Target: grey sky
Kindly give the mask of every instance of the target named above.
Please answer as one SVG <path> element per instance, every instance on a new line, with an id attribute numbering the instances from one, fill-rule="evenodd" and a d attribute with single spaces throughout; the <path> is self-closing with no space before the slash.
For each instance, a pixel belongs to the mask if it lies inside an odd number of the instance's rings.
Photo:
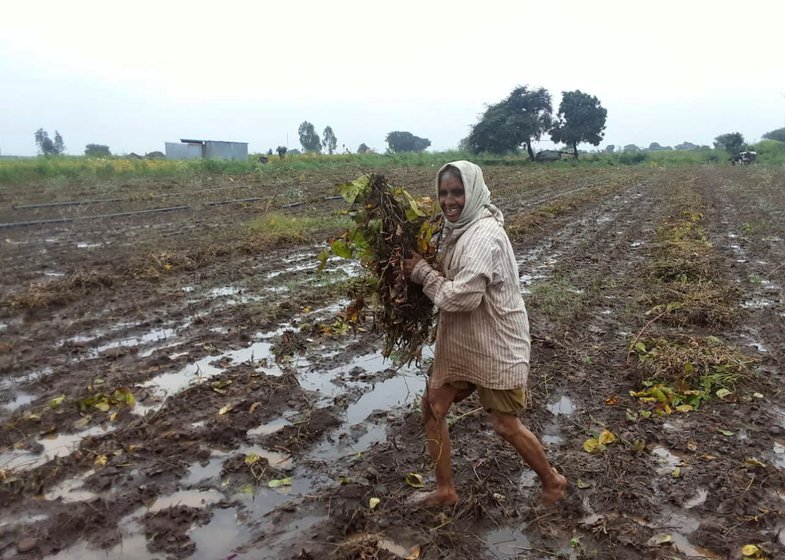
<path id="1" fill-rule="evenodd" d="M 498 102 L 517 85 L 543 86 L 553 94 L 555 111 L 563 90 L 580 89 L 598 97 L 609 114 L 604 144 L 673 145 L 685 140 L 708 145 L 717 134 L 739 130 L 747 140 L 757 140 L 765 132 L 785 125 L 785 78 L 780 31 L 785 17 L 785 1 L 768 0 L 751 3 L 693 0 L 647 2 L 577 1 L 409 1 L 263 2 L 135 1 L 131 3 L 51 0 L 32 2 L 4 0 L 0 15 L 0 148 L 3 155 L 34 155 L 36 129 L 60 130 L 70 154 L 82 154 L 87 143 L 108 144 L 114 153 L 162 151 L 164 142 L 186 137 L 247 141 L 252 152 L 287 144 L 298 149 L 297 127 L 306 119 L 320 132 L 329 124 L 342 144 L 354 151 L 362 141 L 383 152 L 386 132 L 403 129 L 432 140 L 432 149 L 454 148 L 488 103 Z"/>

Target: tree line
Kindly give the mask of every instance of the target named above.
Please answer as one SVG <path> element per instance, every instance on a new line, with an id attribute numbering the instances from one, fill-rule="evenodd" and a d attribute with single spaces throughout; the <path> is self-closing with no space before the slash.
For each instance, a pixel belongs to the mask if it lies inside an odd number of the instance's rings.
<path id="1" fill-rule="evenodd" d="M 525 149 L 530 159 L 535 159 L 532 143 L 549 134 L 552 141 L 569 147 L 574 158 L 578 158 L 577 144 L 584 142 L 597 146 L 603 140 L 607 117 L 607 111 L 596 97 L 579 91 L 564 92 L 557 115 L 552 114 L 551 96 L 544 88 L 530 89 L 526 86 L 518 86 L 502 101 L 488 106 L 467 137 L 460 141 L 460 149 L 476 154 L 483 153 L 503 154 Z M 326 126 L 320 138 L 312 122 L 303 121 L 298 128 L 299 140 L 304 152 L 319 153 L 324 149 L 332 156 L 337 147 L 337 138 L 331 126 Z M 388 153 L 421 152 L 430 147 L 431 141 L 406 131 L 391 131 L 385 137 Z M 53 140 L 42 127 L 33 134 L 40 154 L 46 156 L 61 156 L 66 149 L 62 135 L 56 129 Z M 714 141 L 714 148 L 735 154 L 747 148 L 743 135 L 737 132 L 718 135 Z M 624 152 L 710 149 L 687 141 L 672 148 L 653 141 L 646 150 L 630 143 L 619 150 Z M 107 145 L 90 143 L 85 146 L 85 155 L 89 157 L 111 157 L 112 153 Z M 763 139 L 785 142 L 785 127 L 762 134 Z M 301 153 L 278 145 L 277 152 L 282 159 L 287 153 Z M 356 152 L 362 154 L 374 151 L 367 144 L 361 143 Z M 607 145 L 605 151 L 611 153 L 617 150 L 615 145 Z M 271 148 L 267 155 L 274 154 Z"/>

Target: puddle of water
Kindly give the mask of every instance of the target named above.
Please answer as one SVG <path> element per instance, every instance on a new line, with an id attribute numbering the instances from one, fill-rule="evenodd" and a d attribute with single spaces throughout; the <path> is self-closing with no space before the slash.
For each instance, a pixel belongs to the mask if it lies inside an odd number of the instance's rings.
<path id="1" fill-rule="evenodd" d="M 513 528 L 501 528 L 490 532 L 486 535 L 485 540 L 489 550 L 494 557 L 501 559 L 511 559 L 518 558 L 527 551 L 531 551 L 531 543 L 525 534 Z"/>
<path id="2" fill-rule="evenodd" d="M 275 469 L 288 471 L 293 469 L 294 465 L 292 458 L 288 455 L 276 452 L 257 446 L 243 446 L 233 451 L 236 453 L 240 453 L 246 455 L 254 454 L 267 460 L 271 467 L 275 468 Z"/>
<path id="3" fill-rule="evenodd" d="M 187 487 L 214 479 L 220 475 L 226 454 L 213 449 L 210 459 L 205 464 L 199 463 L 194 463 L 190 466 L 188 474 L 181 480 L 181 485 Z"/>
<path id="4" fill-rule="evenodd" d="M 539 483 L 538 475 L 533 470 L 525 469 L 520 476 L 519 483 L 521 487 L 529 488 L 537 486 Z"/>
<path id="5" fill-rule="evenodd" d="M 599 226 L 603 224 L 608 223 L 614 220 L 614 217 L 606 215 L 604 215 L 597 218 L 596 222 Z"/>
<path id="6" fill-rule="evenodd" d="M 45 276 L 56 277 L 61 277 L 65 276 L 65 273 L 59 272 L 47 271 L 43 273 Z"/>
<path id="7" fill-rule="evenodd" d="M 284 418 L 279 418 L 272 421 L 247 431 L 247 436 L 253 436 L 268 435 L 276 432 L 287 426 L 291 425 L 290 421 Z"/>
<path id="8" fill-rule="evenodd" d="M 659 475 L 670 475 L 676 467 L 682 466 L 682 459 L 675 455 L 667 449 L 658 445 L 652 449 L 651 454 L 655 456 L 657 462 L 660 466 L 655 469 L 655 472 Z"/>
<path id="9" fill-rule="evenodd" d="M 89 470 L 83 474 L 66 480 L 50 489 L 43 497 L 47 500 L 55 500 L 59 499 L 65 502 L 77 502 L 91 500 L 99 496 L 95 493 L 87 490 L 83 488 L 84 482 L 87 478 L 93 474 L 94 470 Z"/>
<path id="10" fill-rule="evenodd" d="M 17 392 L 14 396 L 13 400 L 2 405 L 3 408 L 9 411 L 14 411 L 18 409 L 31 403 L 35 399 L 35 395 L 27 393 L 21 392 Z"/>
<path id="11" fill-rule="evenodd" d="M 69 455 L 78 445 L 80 441 L 86 437 L 101 434 L 110 431 L 99 426 L 95 426 L 86 430 L 73 434 L 60 434 L 39 439 L 36 443 L 40 444 L 44 447 L 40 454 L 35 454 L 25 450 L 14 449 L 0 454 L 0 468 L 24 471 L 42 465 L 55 458 Z"/>
<path id="12" fill-rule="evenodd" d="M 6 390 L 19 384 L 33 382 L 46 377 L 53 373 L 53 370 L 50 366 L 42 369 L 12 377 L 5 378 L 0 380 L 0 390 Z"/>
<path id="13" fill-rule="evenodd" d="M 48 519 L 50 515 L 44 514 L 34 514 L 24 513 L 22 514 L 15 514 L 10 518 L 6 517 L 0 518 L 0 528 L 8 528 L 23 525 L 33 524 Z"/>
<path id="14" fill-rule="evenodd" d="M 691 509 L 700 506 L 704 504 L 708 496 L 708 490 L 704 488 L 698 488 L 696 495 L 685 502 L 683 506 L 686 509 Z"/>
<path id="15" fill-rule="evenodd" d="M 287 286 L 272 286 L 264 289 L 265 292 L 273 293 L 276 294 L 285 293 L 290 291 L 290 288 Z"/>
<path id="16" fill-rule="evenodd" d="M 239 492 L 233 495 L 231 499 L 240 502 L 250 518 L 261 519 L 278 507 L 285 503 L 302 496 L 312 494 L 318 477 L 311 471 L 300 467 L 291 472 L 292 486 L 275 489 L 268 488 L 264 485 L 254 488 L 252 492 Z M 322 480 L 326 484 L 334 484 L 333 480 Z"/>
<path id="17" fill-rule="evenodd" d="M 243 291 L 241 288 L 230 286 L 223 287 L 215 288 L 206 293 L 208 298 L 214 298 L 235 295 L 239 294 Z"/>
<path id="18" fill-rule="evenodd" d="M 44 560 L 106 560 L 110 559 L 129 560 L 164 560 L 166 556 L 150 552 L 147 548 L 147 541 L 144 531 L 139 522 L 139 518 L 146 512 L 145 507 L 140 509 L 119 521 L 117 526 L 122 532 L 122 541 L 109 550 L 91 548 L 86 541 L 81 541 L 70 547 L 61 551 L 57 554 L 44 557 Z"/>
<path id="19" fill-rule="evenodd" d="M 763 297 L 754 297 L 741 303 L 741 307 L 752 310 L 759 310 L 774 306 L 777 302 L 767 298 Z"/>
<path id="20" fill-rule="evenodd" d="M 164 341 L 176 336 L 176 329 L 168 328 L 163 329 L 156 329 L 147 333 L 138 336 L 126 338 L 118 341 L 114 341 L 90 350 L 89 357 L 94 358 L 103 352 L 110 349 L 122 347 L 131 347 L 140 346 L 147 343 Z M 152 354 L 153 350 L 141 354 L 142 358 Z"/>
<path id="21" fill-rule="evenodd" d="M 324 460 L 336 459 L 345 455 L 366 450 L 373 444 L 384 440 L 386 436 L 386 426 L 365 421 L 374 410 L 393 410 L 415 400 L 425 387 L 425 375 L 406 375 L 399 372 L 397 376 L 376 384 L 372 390 L 362 396 L 359 400 L 348 407 L 344 422 L 332 435 L 338 442 L 327 440 L 323 441 L 309 454 L 309 458 Z M 358 436 L 358 428 L 364 432 Z"/>
<path id="22" fill-rule="evenodd" d="M 294 273 L 298 272 L 302 272 L 308 270 L 315 270 L 318 266 L 318 262 L 314 261 L 315 262 L 306 264 L 298 265 L 275 271 L 268 273 L 264 278 L 268 280 L 273 279 L 284 274 Z"/>
<path id="23" fill-rule="evenodd" d="M 94 243 L 80 242 L 76 244 L 77 248 L 93 248 L 100 247 L 104 245 L 103 243 Z"/>
<path id="24" fill-rule="evenodd" d="M 268 342 L 256 342 L 245 348 L 213 356 L 208 356 L 188 365 L 176 372 L 162 374 L 151 379 L 141 385 L 143 387 L 151 387 L 155 389 L 157 396 L 162 399 L 176 394 L 193 384 L 201 383 L 223 372 L 225 367 L 210 365 L 214 362 L 236 364 L 264 359 L 273 357 L 270 351 L 272 344 Z M 280 376 L 283 372 L 269 359 L 268 366 L 262 368 L 267 375 Z M 154 410 L 160 407 L 162 402 L 151 405 L 137 405 L 133 410 L 139 414 L 144 414 L 150 410 Z"/>
<path id="25" fill-rule="evenodd" d="M 773 450 L 775 455 L 774 462 L 778 468 L 785 469 L 785 445 L 777 441 L 774 442 Z"/>
<path id="26" fill-rule="evenodd" d="M 167 496 L 158 497 L 153 504 L 148 507 L 148 511 L 152 513 L 175 506 L 185 506 L 195 508 L 205 508 L 223 500 L 223 495 L 219 492 L 213 489 L 205 490 L 181 490 Z"/>
<path id="27" fill-rule="evenodd" d="M 667 508 L 657 525 L 661 526 L 671 536 L 673 548 L 682 554 L 687 556 L 708 559 L 718 559 L 723 558 L 718 554 L 708 549 L 692 545 L 689 541 L 688 536 L 696 531 L 700 525 L 700 519 L 693 514 L 671 508 Z"/>
<path id="28" fill-rule="evenodd" d="M 561 396 L 558 401 L 553 401 L 546 404 L 546 408 L 554 415 L 571 415 L 575 411 L 575 407 L 571 400 L 566 396 Z"/>
<path id="29" fill-rule="evenodd" d="M 395 366 L 390 360 L 385 358 L 379 353 L 375 353 L 355 357 L 348 363 L 326 371 L 315 370 L 298 372 L 298 381 L 303 389 L 319 393 L 321 403 L 326 403 L 344 390 L 334 383 L 336 379 L 358 367 L 362 368 L 365 373 L 374 374 Z M 304 366 L 308 365 L 307 359 L 300 364 Z M 355 383 L 350 380 L 344 380 L 351 385 Z"/>
<path id="30" fill-rule="evenodd" d="M 241 558 L 246 555 L 236 553 L 235 549 L 250 540 L 250 531 L 243 521 L 243 517 L 235 508 L 223 509 L 215 508 L 208 524 L 194 527 L 187 533 L 196 546 L 194 557 L 207 559 L 232 558 Z M 254 554 L 259 552 L 254 548 Z"/>
<path id="31" fill-rule="evenodd" d="M 372 390 L 365 394 L 355 403 L 349 406 L 346 413 L 346 420 L 349 425 L 353 425 L 366 419 L 373 410 L 387 410 L 402 406 L 411 401 L 425 389 L 425 375 L 408 376 L 399 373 L 397 376 L 376 384 Z"/>

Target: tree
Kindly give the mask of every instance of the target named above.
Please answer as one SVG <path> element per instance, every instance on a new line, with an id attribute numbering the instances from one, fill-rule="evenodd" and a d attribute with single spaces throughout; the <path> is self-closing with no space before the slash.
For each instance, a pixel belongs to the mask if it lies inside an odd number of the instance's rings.
<path id="1" fill-rule="evenodd" d="M 284 158 L 287 152 L 287 147 L 283 146 L 278 146 L 277 148 L 277 152 L 279 156 L 280 160 Z"/>
<path id="2" fill-rule="evenodd" d="M 475 154 L 483 152 L 502 153 L 518 150 L 521 146 L 525 146 L 530 159 L 534 159 L 532 141 L 537 140 L 552 126 L 552 114 L 551 95 L 543 88 L 530 90 L 525 86 L 517 86 L 508 97 L 496 104 L 489 106 L 466 140 L 467 147 Z"/>
<path id="3" fill-rule="evenodd" d="M 714 149 L 722 149 L 732 154 L 736 154 L 744 149 L 744 139 L 741 133 L 737 132 L 732 133 L 728 133 L 720 135 L 715 138 L 714 145 Z"/>
<path id="4" fill-rule="evenodd" d="M 309 152 L 321 152 L 322 145 L 318 135 L 315 130 L 314 125 L 307 121 L 303 121 L 298 128 L 299 139 L 304 151 Z"/>
<path id="5" fill-rule="evenodd" d="M 363 154 L 368 152 L 372 150 L 364 143 L 361 143 L 357 149 L 357 153 L 362 154 Z"/>
<path id="6" fill-rule="evenodd" d="M 700 149 L 700 146 L 697 145 L 686 141 L 682 143 L 675 146 L 675 149 L 678 150 L 691 151 Z"/>
<path id="7" fill-rule="evenodd" d="M 56 129 L 54 142 L 50 139 L 48 134 L 42 127 L 35 132 L 35 140 L 41 154 L 45 156 L 54 156 L 62 154 L 65 150 L 65 146 L 61 135 Z"/>
<path id="8" fill-rule="evenodd" d="M 637 152 L 641 151 L 639 147 L 637 145 L 633 144 L 628 144 L 623 147 L 623 152 L 627 153 L 632 152 Z"/>
<path id="9" fill-rule="evenodd" d="M 605 151 L 607 153 L 614 153 L 616 147 L 612 144 L 610 144 L 606 146 Z"/>
<path id="10" fill-rule="evenodd" d="M 337 139 L 331 127 L 328 125 L 323 132 L 323 136 L 322 145 L 328 150 L 328 154 L 332 155 L 336 149 L 337 143 Z"/>
<path id="11" fill-rule="evenodd" d="M 780 128 L 763 134 L 762 138 L 766 139 L 779 141 L 781 142 L 785 142 L 785 128 Z"/>
<path id="12" fill-rule="evenodd" d="M 87 144 L 85 150 L 85 155 L 88 157 L 111 157 L 111 152 L 109 146 L 97 144 Z"/>
<path id="13" fill-rule="evenodd" d="M 421 152 L 431 145 L 430 139 L 424 138 L 420 138 L 407 131 L 392 131 L 386 135 L 385 140 L 388 145 L 388 149 L 391 153 L 410 152 Z"/>
<path id="14" fill-rule="evenodd" d="M 604 136 L 604 130 L 606 126 L 607 110 L 602 107 L 597 97 L 576 90 L 569 92 L 563 92 L 558 114 L 558 121 L 551 132 L 551 139 L 557 143 L 564 143 L 572 147 L 574 158 L 578 158 L 577 143 L 586 142 L 596 146 L 600 143 Z"/>

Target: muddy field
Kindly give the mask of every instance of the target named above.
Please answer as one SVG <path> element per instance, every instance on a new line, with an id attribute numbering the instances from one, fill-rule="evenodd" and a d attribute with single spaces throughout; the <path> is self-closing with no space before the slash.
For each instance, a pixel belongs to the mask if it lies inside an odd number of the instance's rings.
<path id="1" fill-rule="evenodd" d="M 741 558 L 745 544 L 750 558 L 785 558 L 785 401 L 780 364 L 785 350 L 785 169 L 713 167 L 605 168 L 489 167 L 485 176 L 513 239 L 533 331 L 531 398 L 523 420 L 544 442 L 549 459 L 572 481 L 567 499 L 550 509 L 538 505 L 539 484 L 531 471 L 496 436 L 474 397 L 456 407 L 449 419 L 460 503 L 445 510 L 414 509 L 406 503 L 420 476 L 432 486 L 417 403 L 424 386 L 427 363 L 399 368 L 381 357 L 370 319 L 349 323 L 343 315 L 349 283 L 362 272 L 356 263 L 334 260 L 318 274 L 316 255 L 340 229 L 345 202 L 336 198 L 335 184 L 357 177 L 355 170 L 256 176 L 79 184 L 73 180 L 0 188 L 1 281 L 0 291 L 0 558 L 68 559 L 140 558 L 537 559 Z M 387 178 L 417 194 L 430 194 L 434 168 L 388 170 Z M 17 228 L 7 223 L 44 222 Z"/>

